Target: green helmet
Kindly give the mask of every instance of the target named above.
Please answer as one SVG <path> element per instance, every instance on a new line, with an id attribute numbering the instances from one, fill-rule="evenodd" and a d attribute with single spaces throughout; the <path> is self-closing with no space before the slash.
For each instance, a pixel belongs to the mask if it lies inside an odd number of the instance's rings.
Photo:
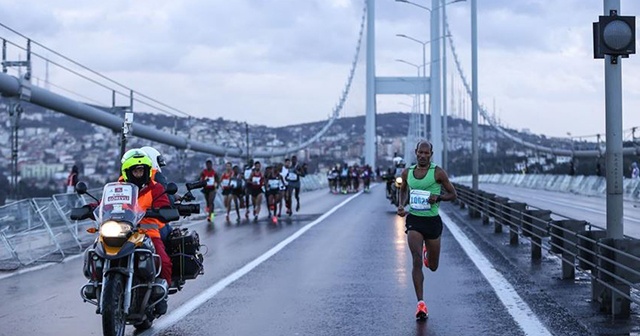
<path id="1" fill-rule="evenodd" d="M 143 185 L 148 183 L 151 177 L 152 162 L 145 152 L 139 149 L 133 149 L 128 151 L 123 155 L 122 160 L 121 173 L 124 181 L 129 182 L 135 184 L 139 187 Z M 144 168 L 144 173 L 142 177 L 136 178 L 132 173 L 133 169 L 138 167 L 141 166 Z"/>

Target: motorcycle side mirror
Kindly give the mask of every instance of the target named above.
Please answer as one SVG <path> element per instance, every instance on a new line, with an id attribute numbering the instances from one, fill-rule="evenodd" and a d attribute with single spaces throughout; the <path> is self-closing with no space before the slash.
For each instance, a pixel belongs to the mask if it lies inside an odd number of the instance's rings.
<path id="1" fill-rule="evenodd" d="M 170 195 L 173 195 L 177 193 L 178 189 L 177 185 L 175 183 L 171 182 L 169 183 L 168 183 L 165 189 L 165 192 Z"/>
<path id="2" fill-rule="evenodd" d="M 87 193 L 87 186 L 85 182 L 78 182 L 75 187 L 77 194 L 81 195 Z"/>
<path id="3" fill-rule="evenodd" d="M 88 195 L 96 201 L 100 201 L 97 198 L 87 192 L 87 186 L 85 182 L 78 182 L 75 187 L 76 189 L 77 194 L 80 195 L 86 194 Z"/>

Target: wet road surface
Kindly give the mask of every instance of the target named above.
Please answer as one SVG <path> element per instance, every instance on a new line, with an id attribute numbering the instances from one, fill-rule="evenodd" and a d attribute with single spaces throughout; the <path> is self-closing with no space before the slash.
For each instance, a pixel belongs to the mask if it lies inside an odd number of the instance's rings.
<path id="1" fill-rule="evenodd" d="M 411 279 L 411 260 L 404 231 L 404 220 L 395 215 L 394 209 L 384 197 L 384 186 L 378 185 L 367 194 L 334 195 L 322 190 L 302 194 L 302 207 L 300 212 L 274 226 L 268 223 L 265 212 L 258 223 L 243 220 L 240 224 L 223 224 L 223 215 L 216 218 L 215 230 L 208 229 L 203 221 L 191 226 L 201 234 L 201 242 L 209 248 L 205 260 L 205 274 L 187 283 L 183 291 L 170 297 L 168 314 L 155 321 L 154 328 L 142 335 L 481 335 L 585 335 L 589 333 L 561 303 L 568 298 L 556 297 L 551 290 L 543 292 L 526 267 L 521 271 L 513 268 L 522 260 L 506 258 L 492 236 L 475 227 L 462 211 L 449 203 L 442 207 L 446 226 L 443 232 L 440 266 L 437 272 L 425 271 L 425 300 L 429 308 L 430 318 L 427 322 L 416 322 L 414 318 L 416 300 Z M 81 301 L 78 290 L 86 281 L 82 275 L 82 259 L 76 258 L 44 269 L 0 279 L 0 286 L 3 299 L 0 305 L 0 335 L 101 335 L 101 323 L 94 307 Z M 540 281 L 554 279 L 539 271 Z M 128 326 L 127 335 L 134 335 L 133 328 Z M 589 288 L 587 284 L 578 284 L 579 289 Z M 577 291 L 568 283 L 569 291 Z"/>
<path id="2" fill-rule="evenodd" d="M 550 210 L 565 217 L 587 221 L 597 227 L 606 228 L 606 196 L 590 196 L 552 191 L 525 188 L 507 185 L 484 183 L 480 183 L 479 189 L 505 197 L 515 201 L 525 202 L 529 205 L 544 209 Z M 624 234 L 636 238 L 640 238 L 640 206 L 635 202 L 625 200 L 623 203 L 624 210 Z"/>

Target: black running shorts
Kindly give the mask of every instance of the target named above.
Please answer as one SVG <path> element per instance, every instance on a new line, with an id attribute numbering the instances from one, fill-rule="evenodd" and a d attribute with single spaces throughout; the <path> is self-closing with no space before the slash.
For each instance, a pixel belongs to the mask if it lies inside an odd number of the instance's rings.
<path id="1" fill-rule="evenodd" d="M 263 192 L 261 188 L 249 188 L 250 192 L 250 194 L 252 197 L 256 197 L 262 193 Z"/>
<path id="2" fill-rule="evenodd" d="M 440 215 L 430 217 L 416 216 L 412 214 L 408 214 L 406 218 L 406 223 L 405 225 L 406 229 L 405 233 L 411 230 L 421 233 L 424 238 L 430 240 L 437 239 L 441 236 L 443 228 L 443 224 Z"/>

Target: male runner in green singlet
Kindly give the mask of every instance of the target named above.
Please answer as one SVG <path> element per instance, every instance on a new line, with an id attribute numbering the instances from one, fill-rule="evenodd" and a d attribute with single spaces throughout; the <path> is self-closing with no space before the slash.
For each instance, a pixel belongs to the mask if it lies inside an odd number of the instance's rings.
<path id="1" fill-rule="evenodd" d="M 423 300 L 423 286 L 424 276 L 422 270 L 423 260 L 425 266 L 434 272 L 438 269 L 440 250 L 440 239 L 443 227 L 442 221 L 438 212 L 440 201 L 453 201 L 457 196 L 456 191 L 444 170 L 431 161 L 432 151 L 432 144 L 426 141 L 422 141 L 417 144 L 415 151 L 417 164 L 405 169 L 402 174 L 402 182 L 399 205 L 396 213 L 403 218 L 406 214 L 406 229 L 408 244 L 413 258 L 412 277 L 418 302 L 416 315 L 416 319 L 427 319 L 429 310 Z M 404 207 L 407 203 L 410 207 L 407 214 Z M 443 187 L 446 193 L 440 194 Z"/>

